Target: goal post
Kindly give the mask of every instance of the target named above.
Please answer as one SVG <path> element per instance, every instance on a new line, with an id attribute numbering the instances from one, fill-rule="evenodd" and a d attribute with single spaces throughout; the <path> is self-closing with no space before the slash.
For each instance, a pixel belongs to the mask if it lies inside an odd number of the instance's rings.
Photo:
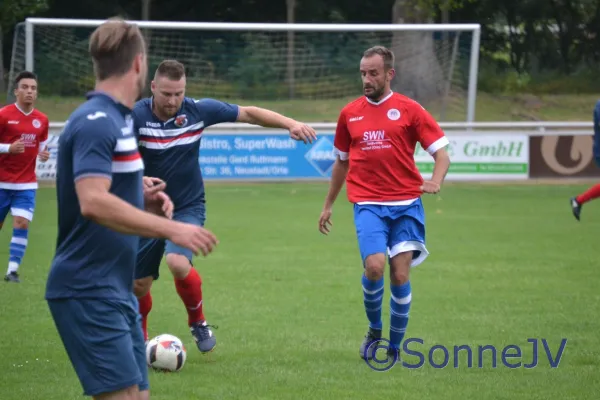
<path id="1" fill-rule="evenodd" d="M 165 59 L 177 59 L 186 65 L 188 95 L 196 97 L 211 97 L 226 101 L 260 105 L 276 104 L 286 110 L 306 108 L 304 120 L 308 122 L 323 122 L 310 117 L 311 107 L 339 109 L 341 105 L 361 95 L 359 64 L 363 51 L 374 45 L 384 45 L 394 51 L 396 75 L 392 84 L 393 89 L 418 101 L 441 121 L 473 122 L 475 118 L 481 24 L 366 24 L 232 23 L 130 21 L 141 28 L 148 41 L 149 80 L 159 62 Z M 79 97 L 94 86 L 93 70 L 88 51 L 88 39 L 92 31 L 106 20 L 27 18 L 15 31 L 13 52 L 9 74 L 9 97 L 12 93 L 14 76 L 22 70 L 36 71 L 40 80 L 40 95 L 60 98 Z"/>

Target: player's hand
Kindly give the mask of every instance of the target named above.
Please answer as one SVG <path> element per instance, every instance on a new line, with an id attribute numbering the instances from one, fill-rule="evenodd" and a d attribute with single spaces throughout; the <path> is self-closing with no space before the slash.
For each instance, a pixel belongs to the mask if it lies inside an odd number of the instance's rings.
<path id="1" fill-rule="evenodd" d="M 437 183 L 433 181 L 424 181 L 422 186 L 420 188 L 422 192 L 430 194 L 437 194 L 440 190 L 440 185 Z"/>
<path id="2" fill-rule="evenodd" d="M 177 245 L 187 248 L 197 255 L 201 252 L 205 257 L 210 253 L 218 243 L 216 236 L 208 230 L 192 224 L 181 223 L 175 234 L 168 239 Z"/>
<path id="3" fill-rule="evenodd" d="M 151 196 L 145 197 L 145 207 L 147 211 L 160 216 L 163 216 L 171 220 L 173 216 L 174 207 L 173 203 L 167 194 L 163 192 L 159 192 Z"/>
<path id="4" fill-rule="evenodd" d="M 42 151 L 40 151 L 38 157 L 41 162 L 45 162 L 49 160 L 50 154 L 47 147 Z"/>
<path id="5" fill-rule="evenodd" d="M 11 144 L 9 148 L 9 153 L 12 154 L 17 154 L 24 153 L 25 149 L 25 146 L 23 142 L 19 139 Z"/>
<path id="6" fill-rule="evenodd" d="M 330 208 L 324 208 L 322 212 L 321 213 L 319 220 L 319 230 L 322 234 L 327 235 L 330 231 L 329 227 L 334 225 L 331 221 L 332 211 Z"/>
<path id="7" fill-rule="evenodd" d="M 316 133 L 313 128 L 303 123 L 298 122 L 289 129 L 291 139 L 298 141 L 302 141 L 306 144 L 307 143 L 311 143 L 316 140 Z"/>
<path id="8" fill-rule="evenodd" d="M 144 196 L 151 196 L 157 194 L 157 193 L 165 190 L 166 186 L 165 182 L 159 178 L 152 177 L 148 177 L 144 176 L 143 178 L 143 182 Z"/>

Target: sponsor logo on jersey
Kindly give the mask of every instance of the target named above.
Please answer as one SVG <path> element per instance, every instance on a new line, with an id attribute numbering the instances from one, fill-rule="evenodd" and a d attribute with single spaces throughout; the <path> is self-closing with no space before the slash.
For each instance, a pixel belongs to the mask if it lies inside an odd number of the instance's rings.
<path id="1" fill-rule="evenodd" d="M 321 137 L 305 155 L 305 157 L 310 164 L 321 174 L 326 177 L 335 163 L 336 157 L 334 153 L 334 147 L 332 142 L 327 137 Z"/>

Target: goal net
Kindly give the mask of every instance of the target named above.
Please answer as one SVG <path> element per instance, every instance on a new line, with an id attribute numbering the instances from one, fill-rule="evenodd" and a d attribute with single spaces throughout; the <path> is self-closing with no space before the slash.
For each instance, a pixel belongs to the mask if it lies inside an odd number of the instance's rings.
<path id="1" fill-rule="evenodd" d="M 304 121 L 325 123 L 323 114 L 335 115 L 344 104 L 362 94 L 359 64 L 363 51 L 372 46 L 382 44 L 395 52 L 397 76 L 392 83 L 393 89 L 417 100 L 441 121 L 463 121 L 472 119 L 475 96 L 479 42 L 479 25 L 335 25 L 200 23 L 148 22 L 137 21 L 143 29 L 149 48 L 149 80 L 160 61 L 167 59 L 175 59 L 184 63 L 187 69 L 187 95 L 194 97 L 211 97 L 226 101 L 263 106 L 299 114 Z M 82 94 L 93 88 L 94 80 L 92 65 L 88 52 L 88 35 L 103 21 L 51 19 L 30 19 L 16 27 L 10 72 L 9 97 L 12 93 L 14 76 L 24 69 L 32 70 L 39 75 L 41 96 L 81 100 Z"/>

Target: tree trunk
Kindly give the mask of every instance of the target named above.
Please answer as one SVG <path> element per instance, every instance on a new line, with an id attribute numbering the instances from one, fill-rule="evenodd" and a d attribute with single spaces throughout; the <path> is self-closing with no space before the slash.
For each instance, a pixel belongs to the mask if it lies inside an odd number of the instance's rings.
<path id="1" fill-rule="evenodd" d="M 396 72 L 396 77 L 392 83 L 393 90 L 404 94 L 425 105 L 436 100 L 444 93 L 445 75 L 437 55 L 432 31 L 396 31 L 393 36 L 392 47 L 396 60 L 395 64 Z M 392 24 L 431 23 L 430 12 L 422 7 L 419 0 L 395 0 L 392 12 Z"/>
<path id="2" fill-rule="evenodd" d="M 287 31 L 287 79 L 288 83 L 289 99 L 293 99 L 295 96 L 295 76 L 294 53 L 294 35 L 295 31 Z M 290 24 L 294 23 L 295 17 L 296 0 L 286 0 L 287 12 L 287 23 Z"/>

